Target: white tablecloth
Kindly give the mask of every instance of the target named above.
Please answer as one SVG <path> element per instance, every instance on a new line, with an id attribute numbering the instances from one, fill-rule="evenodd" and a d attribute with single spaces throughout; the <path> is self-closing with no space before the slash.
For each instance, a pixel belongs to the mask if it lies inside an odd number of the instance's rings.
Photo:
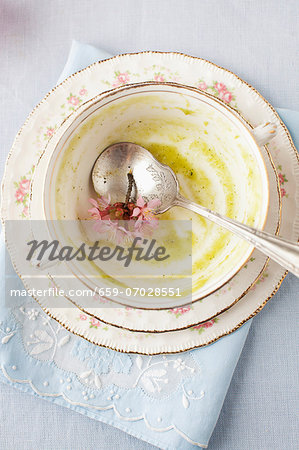
<path id="1" fill-rule="evenodd" d="M 233 71 L 253 85 L 274 105 L 299 110 L 298 68 L 299 64 L 298 41 L 299 4 L 297 0 L 225 0 L 51 0 L 1 0 L 0 5 L 0 59 L 1 63 L 0 80 L 1 111 L 0 155 L 1 175 L 6 156 L 18 129 L 31 109 L 54 84 L 65 62 L 72 38 L 93 44 L 113 53 L 146 50 L 179 51 L 208 59 Z M 292 450 L 297 448 L 298 425 L 295 420 L 295 412 L 298 407 L 298 351 L 295 346 L 298 341 L 297 323 L 299 282 L 292 276 L 288 276 L 277 295 L 255 319 L 235 374 L 218 423 L 209 445 L 209 450 Z M 97 449 L 147 450 L 153 447 L 112 428 L 55 405 L 37 399 L 0 384 L 0 449 L 82 450 Z"/>

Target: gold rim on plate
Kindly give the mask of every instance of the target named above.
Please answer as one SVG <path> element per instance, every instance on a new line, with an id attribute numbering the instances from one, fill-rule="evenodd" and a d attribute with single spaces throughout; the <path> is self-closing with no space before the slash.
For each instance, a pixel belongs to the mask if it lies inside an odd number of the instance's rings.
<path id="1" fill-rule="evenodd" d="M 115 56 L 108 60 L 116 59 L 126 55 L 151 54 L 174 55 L 179 55 L 196 60 L 202 61 L 224 71 L 225 72 L 231 74 L 237 80 L 251 89 L 269 108 L 275 116 L 283 130 L 287 138 L 289 144 L 294 153 L 295 158 L 298 164 L 299 162 L 299 157 L 293 143 L 289 132 L 277 113 L 270 103 L 254 88 L 249 84 L 230 71 L 209 61 L 199 58 L 181 53 L 171 52 L 153 52 L 149 51 L 147 52 L 133 53 Z M 276 293 L 280 286 L 288 271 L 285 271 L 271 293 L 260 306 L 247 317 L 230 330 L 222 333 L 216 337 L 204 343 L 175 351 L 157 352 L 130 351 L 131 353 L 150 354 L 177 353 L 195 348 L 204 346 L 216 341 L 222 337 L 230 334 L 235 331 L 259 312 L 260 312 L 273 295 Z M 6 161 L 4 175 L 1 189 L 3 194 L 5 181 L 7 176 L 7 167 L 11 156 L 18 139 L 24 128 L 35 111 L 48 97 L 58 87 L 54 87 L 33 110 L 28 117 L 24 124 L 19 131 L 15 139 L 11 150 Z M 81 336 L 88 341 L 101 346 L 124 352 L 129 351 L 111 347 L 113 346 L 98 343 L 93 340 L 86 337 L 77 332 L 71 330 L 70 327 L 54 317 L 46 308 L 42 308 L 51 317 L 74 334 Z M 3 196 L 2 194 L 2 203 L 1 207 L 2 211 L 1 220 L 4 225 L 5 220 L 3 216 L 6 211 L 4 205 Z M 91 67 L 102 63 L 105 61 L 101 61 L 93 64 L 84 69 L 80 70 L 79 73 Z M 75 76 L 75 73 L 61 83 L 62 85 L 68 80 Z M 294 231 L 297 233 L 298 229 L 298 225 L 296 222 Z M 297 166 L 296 176 L 299 171 Z M 23 278 L 18 274 L 21 279 Z M 35 300 L 39 303 L 38 299 Z"/>
<path id="2" fill-rule="evenodd" d="M 149 333 L 162 333 L 183 330 L 206 322 L 226 311 L 237 303 L 240 299 L 244 297 L 260 278 L 268 264 L 269 258 L 266 258 L 261 270 L 251 283 L 232 303 L 208 317 L 202 320 L 197 320 L 193 323 L 177 328 L 170 328 L 162 330 L 150 329 L 139 329 L 114 323 L 96 314 L 89 311 L 70 298 L 66 295 L 63 296 L 81 311 L 96 319 L 106 324 L 129 331 Z M 162 83 L 146 82 L 134 83 L 123 87 L 106 91 L 90 99 L 84 103 L 74 112 L 67 117 L 56 131 L 60 130 L 63 124 L 77 112 L 76 120 L 80 120 L 80 116 L 90 107 L 90 102 L 93 106 L 99 100 L 104 99 L 120 91 L 125 91 L 136 87 L 160 84 L 168 86 L 180 87 L 182 86 L 188 90 L 196 92 L 200 91 L 195 87 L 169 82 Z M 281 209 L 282 205 L 278 174 L 271 155 L 267 146 L 265 146 L 266 152 L 275 175 L 279 209 L 278 210 L 278 219 L 274 235 L 279 233 L 281 217 Z M 229 282 L 239 272 L 249 259 L 254 249 L 246 260 L 231 278 L 226 281 L 220 286 L 210 293 L 202 297 L 197 298 L 191 302 L 193 304 L 216 292 Z M 245 119 L 242 114 L 234 109 L 234 116 L 241 122 L 243 127 L 242 119 L 247 124 L 249 128 L 254 129 L 248 120 Z M 232 109 L 225 104 L 222 100 L 214 98 L 211 94 L 201 93 L 205 96 L 211 98 L 223 106 L 228 110 Z M 170 308 L 140 308 L 135 309 L 150 311 L 166 311 Z M 64 131 L 55 144 L 55 149 L 58 144 L 64 135 L 72 125 L 71 123 Z M 49 275 L 49 280 L 59 289 L 59 283 L 55 281 L 55 277 Z M 123 306 L 127 305 L 113 299 L 113 303 Z M 90 287 L 84 280 L 80 279 L 80 282 L 90 289 Z M 71 268 L 69 269 L 78 280 L 78 276 Z M 49 143 L 45 147 L 43 154 L 45 153 Z M 262 159 L 264 159 L 260 149 L 259 149 Z M 45 205 L 43 205 L 45 215 Z M 83 118 L 79 124 L 82 124 Z M 264 226 L 267 220 L 266 216 Z M 182 307 L 182 304 L 177 307 Z M 33 182 L 34 185 L 34 177 Z"/>

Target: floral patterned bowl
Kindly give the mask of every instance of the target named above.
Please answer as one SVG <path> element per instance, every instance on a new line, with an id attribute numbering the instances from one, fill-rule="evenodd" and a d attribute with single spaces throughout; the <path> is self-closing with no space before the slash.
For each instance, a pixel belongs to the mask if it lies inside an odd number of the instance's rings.
<path id="1" fill-rule="evenodd" d="M 267 216 L 269 195 L 268 176 L 259 146 L 264 145 L 273 135 L 273 126 L 269 124 L 252 129 L 238 113 L 230 108 L 223 102 L 200 90 L 174 83 L 154 83 L 148 82 L 114 89 L 93 99 L 69 116 L 60 128 L 54 134 L 36 171 L 42 173 L 43 181 L 42 206 L 39 195 L 33 193 L 32 218 L 35 211 L 44 211 L 44 219 L 59 220 L 50 230 L 56 236 L 67 235 L 63 219 L 87 218 L 88 198 L 95 196 L 90 180 L 90 175 L 94 162 L 101 151 L 112 143 L 123 141 L 135 142 L 147 148 L 159 159 L 173 168 L 177 174 L 181 187 L 182 194 L 212 209 L 262 230 Z M 247 261 L 253 250 L 252 246 L 218 227 L 193 214 L 174 207 L 162 218 L 171 220 L 192 218 L 193 232 L 193 265 L 192 269 L 193 287 L 192 301 L 199 300 L 217 290 L 235 275 Z M 79 277 L 84 274 L 84 284 L 95 290 L 92 266 L 86 271 L 71 263 L 73 273 Z M 161 298 L 154 299 L 150 308 L 159 309 L 180 306 L 182 300 L 171 297 L 165 297 L 162 304 Z M 139 308 L 132 298 L 117 298 L 120 303 Z"/>

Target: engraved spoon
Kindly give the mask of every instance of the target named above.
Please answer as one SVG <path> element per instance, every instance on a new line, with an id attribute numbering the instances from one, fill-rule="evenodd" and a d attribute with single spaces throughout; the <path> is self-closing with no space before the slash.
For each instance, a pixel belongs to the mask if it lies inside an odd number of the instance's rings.
<path id="1" fill-rule="evenodd" d="M 299 245 L 269 233 L 258 230 L 212 211 L 181 196 L 179 192 L 179 185 L 175 174 L 171 168 L 157 161 L 149 151 L 134 143 L 123 142 L 111 145 L 104 150 L 97 159 L 92 170 L 92 181 L 95 191 L 102 196 L 110 196 L 112 203 L 125 200 L 128 186 L 128 173 L 133 173 L 134 183 L 132 191 L 132 195 L 135 199 L 140 195 L 148 201 L 155 198 L 159 199 L 161 203 L 154 212 L 159 215 L 174 206 L 186 208 L 225 228 L 246 241 L 294 274 L 299 277 Z"/>

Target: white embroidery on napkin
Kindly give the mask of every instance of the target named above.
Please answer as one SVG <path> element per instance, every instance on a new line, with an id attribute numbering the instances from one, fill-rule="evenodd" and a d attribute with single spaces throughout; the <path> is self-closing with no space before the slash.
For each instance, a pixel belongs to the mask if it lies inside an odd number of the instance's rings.
<path id="1" fill-rule="evenodd" d="M 36 388 L 32 381 L 27 379 L 23 380 L 11 377 L 8 373 L 4 366 L 1 366 L 2 374 L 10 381 L 16 383 L 29 384 L 32 390 L 36 393 L 41 396 L 52 397 L 56 398 L 61 397 L 67 402 L 72 405 L 84 407 L 91 409 L 102 411 L 113 410 L 118 418 L 126 421 L 133 422 L 143 420 L 147 427 L 152 431 L 159 432 L 161 433 L 173 430 L 188 442 L 193 445 L 204 448 L 207 448 L 207 445 L 201 444 L 193 440 L 183 432 L 175 425 L 170 425 L 166 427 L 162 428 L 152 426 L 149 422 L 147 418 L 144 414 L 140 416 L 136 417 L 131 417 L 123 416 L 118 410 L 114 404 L 108 405 L 103 407 L 89 404 L 81 402 L 76 402 L 72 400 L 67 396 L 63 393 L 47 393 L 43 392 Z"/>

